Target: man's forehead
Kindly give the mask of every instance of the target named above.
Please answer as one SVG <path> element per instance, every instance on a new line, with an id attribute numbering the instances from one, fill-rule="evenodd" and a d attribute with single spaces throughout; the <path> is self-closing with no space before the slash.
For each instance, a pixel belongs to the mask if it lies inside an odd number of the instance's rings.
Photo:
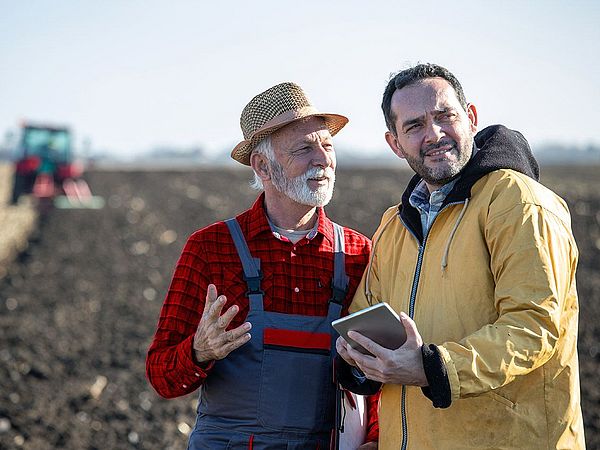
<path id="1" fill-rule="evenodd" d="M 394 112 L 399 115 L 411 114 L 417 112 L 423 112 L 428 110 L 439 109 L 443 106 L 461 106 L 454 89 L 445 79 L 435 77 L 422 80 L 394 92 L 392 99 L 391 106 Z"/>
<path id="2" fill-rule="evenodd" d="M 318 135 L 322 138 L 331 137 L 328 127 L 324 119 L 320 117 L 311 117 L 306 119 L 297 121 L 287 125 L 274 133 L 273 136 L 276 139 L 280 138 L 287 139 L 301 139 L 309 135 Z"/>

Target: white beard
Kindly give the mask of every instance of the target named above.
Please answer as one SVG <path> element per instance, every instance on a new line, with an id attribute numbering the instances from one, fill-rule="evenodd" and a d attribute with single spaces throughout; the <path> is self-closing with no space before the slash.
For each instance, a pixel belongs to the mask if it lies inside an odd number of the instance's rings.
<path id="1" fill-rule="evenodd" d="M 294 178 L 288 178 L 286 177 L 282 166 L 275 161 L 271 161 L 271 181 L 276 190 L 282 193 L 294 201 L 300 204 L 316 207 L 321 207 L 327 205 L 331 199 L 333 194 L 335 179 L 335 172 L 331 167 L 323 168 L 316 167 L 308 170 L 303 174 Z M 311 190 L 308 184 L 308 180 L 312 178 L 319 178 L 326 177 L 329 181 L 326 185 L 320 186 L 315 190 Z"/>

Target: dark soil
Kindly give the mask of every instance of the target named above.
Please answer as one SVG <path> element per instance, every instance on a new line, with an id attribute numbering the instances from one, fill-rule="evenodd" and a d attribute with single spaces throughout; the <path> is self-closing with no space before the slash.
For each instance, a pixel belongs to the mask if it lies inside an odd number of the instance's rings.
<path id="1" fill-rule="evenodd" d="M 87 175 L 94 192 L 105 197 L 108 205 L 102 210 L 55 210 L 42 220 L 39 232 L 27 251 L 11 267 L 8 276 L 0 282 L 0 448 L 51 449 L 185 449 L 188 431 L 195 421 L 196 394 L 175 400 L 162 400 L 151 389 L 144 376 L 145 354 L 154 331 L 159 310 L 181 248 L 190 232 L 217 220 L 229 217 L 251 205 L 256 195 L 248 186 L 249 170 L 206 169 L 190 172 L 93 172 Z M 579 348 L 583 404 L 588 448 L 600 448 L 600 301 L 600 273 L 600 182 L 597 168 L 576 168 L 546 169 L 544 181 L 568 201 L 581 254 L 578 277 L 581 311 Z M 398 170 L 348 170 L 339 170 L 336 194 L 327 212 L 333 219 L 371 236 L 386 208 L 397 202 L 410 173 Z"/>

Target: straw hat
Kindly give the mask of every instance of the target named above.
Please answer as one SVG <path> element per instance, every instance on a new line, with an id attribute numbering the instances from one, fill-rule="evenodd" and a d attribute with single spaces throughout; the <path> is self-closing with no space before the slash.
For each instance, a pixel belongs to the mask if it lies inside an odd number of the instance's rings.
<path id="1" fill-rule="evenodd" d="M 250 154 L 260 140 L 292 122 L 305 118 L 314 116 L 323 118 L 332 136 L 344 127 L 348 121 L 347 117 L 340 115 L 320 112 L 312 105 L 304 92 L 297 84 L 290 82 L 285 82 L 272 87 L 253 98 L 246 106 L 242 112 L 240 119 L 240 124 L 244 138 L 231 152 L 231 157 L 242 164 L 250 165 Z"/>

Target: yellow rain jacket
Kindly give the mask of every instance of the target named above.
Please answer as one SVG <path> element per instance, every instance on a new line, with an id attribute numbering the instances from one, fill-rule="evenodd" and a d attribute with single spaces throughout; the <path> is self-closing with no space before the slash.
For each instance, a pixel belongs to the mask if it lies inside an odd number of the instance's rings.
<path id="1" fill-rule="evenodd" d="M 419 178 L 413 178 L 400 206 L 388 209 L 375 235 L 372 261 L 354 298 L 351 312 L 386 300 L 397 312 L 404 311 L 413 318 L 425 343 L 435 344 L 445 372 L 442 377 L 451 403 L 446 409 L 435 408 L 422 389 L 414 386 L 384 385 L 380 405 L 380 449 L 585 449 L 580 399 L 577 352 L 578 308 L 575 280 L 578 251 L 571 231 L 569 210 L 562 199 L 524 173 L 537 177 L 537 166 L 522 135 L 496 125 L 478 134 L 476 140 L 479 150 L 466 167 L 427 235 L 423 237 L 418 212 L 408 204 L 408 198 Z"/>

